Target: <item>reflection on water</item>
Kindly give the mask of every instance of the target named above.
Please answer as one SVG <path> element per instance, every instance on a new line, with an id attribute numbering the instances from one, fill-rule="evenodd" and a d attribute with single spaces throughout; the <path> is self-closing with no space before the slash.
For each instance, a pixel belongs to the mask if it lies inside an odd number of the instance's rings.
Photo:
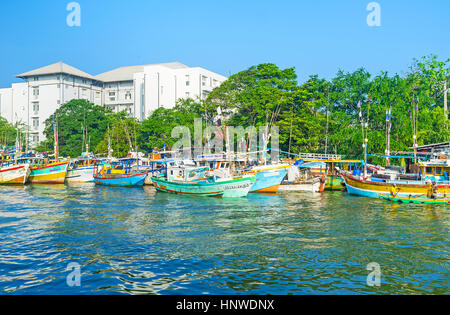
<path id="1" fill-rule="evenodd" d="M 449 208 L 439 205 L 399 205 L 371 199 L 352 197 L 340 192 L 317 194 L 288 192 L 277 195 L 254 194 L 242 199 L 198 198 L 156 193 L 152 188 L 134 189 L 101 187 L 88 184 L 75 184 L 68 186 L 0 187 L 0 293 L 19 294 L 123 294 L 136 293 L 159 294 L 329 294 L 388 293 L 404 294 L 419 293 L 448 294 L 449 274 Z M 369 287 L 366 283 L 368 272 L 365 267 L 371 262 L 377 262 L 382 268 L 382 287 Z M 79 262 L 82 272 L 81 287 L 69 287 L 66 283 L 68 262 Z"/>

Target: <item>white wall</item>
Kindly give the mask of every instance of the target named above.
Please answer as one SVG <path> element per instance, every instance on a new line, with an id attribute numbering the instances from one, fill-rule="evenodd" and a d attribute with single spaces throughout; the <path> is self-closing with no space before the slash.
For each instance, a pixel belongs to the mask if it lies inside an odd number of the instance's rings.
<path id="1" fill-rule="evenodd" d="M 13 113 L 12 92 L 12 88 L 7 88 L 3 89 L 0 89 L 0 116 L 6 119 L 10 122 L 12 122 L 13 118 Z"/>
<path id="2" fill-rule="evenodd" d="M 135 74 L 134 78 L 136 87 L 135 91 L 136 95 L 136 108 L 140 109 L 141 96 L 138 94 L 141 84 L 145 84 L 145 118 L 149 116 L 151 112 L 161 107 L 169 108 L 173 108 L 179 99 L 184 99 L 191 98 L 195 100 L 199 98 L 204 100 L 211 91 L 225 81 L 227 78 L 202 68 L 191 68 L 171 69 L 163 66 L 155 65 L 145 67 L 143 73 Z M 139 109 L 137 118 L 141 119 Z"/>
<path id="3" fill-rule="evenodd" d="M 39 141 L 45 140 L 43 132 L 45 126 L 44 122 L 63 104 L 75 99 L 85 99 L 97 105 L 110 107 L 116 112 L 125 110 L 138 119 L 142 120 L 146 118 L 155 110 L 160 107 L 173 108 L 179 98 L 205 99 L 208 93 L 228 78 L 202 68 L 183 68 L 175 69 L 160 65 L 144 66 L 144 71 L 135 73 L 133 80 L 120 82 L 102 83 L 86 78 L 81 78 L 65 74 L 44 75 L 26 78 L 26 82 L 13 84 L 11 88 L 0 89 L 0 115 L 13 124 L 17 121 L 27 124 L 30 128 L 30 141 L 38 135 Z M 115 93 L 114 98 L 110 98 L 109 92 Z M 39 104 L 39 109 L 34 108 L 34 104 Z M 31 143 L 32 146 L 38 143 Z M 35 90 L 39 92 L 37 96 Z"/>

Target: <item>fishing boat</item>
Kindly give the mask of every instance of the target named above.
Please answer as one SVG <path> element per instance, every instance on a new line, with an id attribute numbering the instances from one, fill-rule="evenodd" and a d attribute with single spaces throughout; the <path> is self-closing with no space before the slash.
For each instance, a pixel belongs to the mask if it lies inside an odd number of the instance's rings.
<path id="1" fill-rule="evenodd" d="M 344 179 L 346 184 L 347 190 L 349 194 L 373 198 L 379 198 L 380 194 L 389 195 L 394 185 L 398 190 L 398 196 L 401 197 L 417 196 L 426 195 L 429 189 L 429 184 L 425 181 L 390 180 L 381 181 L 377 179 L 373 179 L 370 175 L 366 177 L 352 174 L 348 172 L 342 172 L 342 176 Z M 450 182 L 439 182 L 437 185 L 437 195 L 450 194 Z"/>
<path id="2" fill-rule="evenodd" d="M 97 163 L 100 161 L 91 154 L 83 153 L 80 158 L 75 160 L 70 163 L 66 177 L 66 183 L 85 183 L 94 182 L 94 173 Z"/>
<path id="3" fill-rule="evenodd" d="M 180 161 L 168 163 L 167 174 L 156 177 L 152 177 L 152 181 L 154 186 L 158 191 L 163 192 L 195 196 L 220 196 L 225 198 L 229 198 L 243 197 L 247 196 L 251 188 L 256 181 L 256 175 L 247 175 L 231 178 L 221 177 L 216 175 L 210 176 L 208 167 L 196 167 L 195 164 L 188 166 L 184 160 L 183 165 L 179 165 Z"/>
<path id="4" fill-rule="evenodd" d="M 32 184 L 64 184 L 70 162 L 70 159 L 60 160 L 59 155 L 58 125 L 57 121 L 53 115 L 52 122 L 53 120 L 54 144 L 54 154 L 49 156 L 54 160 L 50 161 L 48 156 L 44 159 L 45 153 L 38 154 L 37 156 L 33 155 L 28 155 L 29 160 L 31 165 L 31 173 L 29 177 L 29 182 Z M 47 152 L 48 155 L 51 152 Z"/>
<path id="5" fill-rule="evenodd" d="M 317 176 L 314 176 L 309 168 L 300 168 L 297 166 L 291 165 L 288 171 L 287 179 L 282 182 L 279 188 L 280 191 L 304 191 L 311 192 L 315 193 L 324 191 L 324 187 L 326 180 L 326 176 L 324 172 L 321 177 Z"/>
<path id="6" fill-rule="evenodd" d="M 54 162 L 47 163 L 46 159 L 42 158 L 35 158 L 37 157 L 29 159 L 32 165 L 30 168 L 31 172 L 29 178 L 29 183 L 34 184 L 64 184 L 67 172 L 69 166 L 70 160 Z"/>
<path id="7" fill-rule="evenodd" d="M 5 149 L 0 155 L 0 184 L 9 185 L 22 185 L 26 183 L 30 174 L 30 165 L 25 161 L 21 159 L 18 159 L 14 148 L 7 153 Z"/>
<path id="8" fill-rule="evenodd" d="M 221 154 L 205 155 L 197 157 L 196 161 L 199 166 L 207 166 L 212 173 L 217 177 L 228 178 L 243 176 L 252 176 L 256 175 L 256 181 L 251 188 L 249 192 L 252 193 L 277 193 L 280 185 L 282 181 L 285 177 L 289 168 L 289 164 L 276 163 L 270 164 L 260 164 L 259 161 L 254 161 L 254 165 L 249 165 L 248 160 L 248 153 L 240 154 L 235 154 L 231 156 L 226 154 Z"/>
<path id="9" fill-rule="evenodd" d="M 24 185 L 27 181 L 30 174 L 30 168 L 29 164 L 21 164 L 23 165 L 0 166 L 0 184 L 20 185 Z"/>
<path id="10" fill-rule="evenodd" d="M 250 193 L 277 193 L 281 184 L 281 183 L 286 176 L 289 168 L 289 164 L 276 164 L 274 165 L 266 165 L 256 166 L 251 169 L 256 175 L 256 181 L 254 185 L 250 188 Z"/>
<path id="11" fill-rule="evenodd" d="M 379 194 L 380 198 L 393 202 L 412 204 L 450 204 L 450 199 L 446 198 L 440 199 L 436 199 L 420 197 L 414 197 L 411 195 L 407 197 L 395 196 L 394 196 L 387 194 Z"/>
<path id="12" fill-rule="evenodd" d="M 104 162 L 97 165 L 94 172 L 94 180 L 95 184 L 106 186 L 125 187 L 142 187 L 144 184 L 148 173 L 146 171 L 134 170 L 131 167 L 134 162 L 134 159 L 123 159 L 116 162 Z"/>

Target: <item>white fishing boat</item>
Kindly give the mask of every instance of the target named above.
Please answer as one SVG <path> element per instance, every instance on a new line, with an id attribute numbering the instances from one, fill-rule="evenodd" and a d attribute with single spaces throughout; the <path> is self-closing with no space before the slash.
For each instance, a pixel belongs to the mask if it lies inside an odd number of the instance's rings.
<path id="1" fill-rule="evenodd" d="M 311 170 L 306 168 L 302 169 L 292 164 L 288 171 L 287 179 L 280 184 L 279 191 L 304 191 L 316 193 L 319 192 L 323 192 L 325 184 L 326 178 L 325 174 L 321 177 L 312 175 Z"/>
<path id="2" fill-rule="evenodd" d="M 83 153 L 80 158 L 73 161 L 69 166 L 66 177 L 66 183 L 85 183 L 94 182 L 94 171 L 96 167 L 98 160 L 94 157 L 92 153 Z"/>
<path id="3" fill-rule="evenodd" d="M 27 182 L 28 179 L 31 172 L 29 164 L 16 164 L 8 166 L 0 166 L 0 184 L 23 185 Z"/>

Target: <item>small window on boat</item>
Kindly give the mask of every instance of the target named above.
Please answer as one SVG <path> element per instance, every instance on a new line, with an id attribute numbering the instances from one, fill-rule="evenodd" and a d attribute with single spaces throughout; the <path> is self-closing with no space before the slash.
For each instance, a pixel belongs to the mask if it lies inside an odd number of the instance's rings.
<path id="1" fill-rule="evenodd" d="M 442 167 L 437 167 L 436 170 L 436 175 L 442 175 L 443 174 L 442 169 Z"/>
<path id="2" fill-rule="evenodd" d="M 172 176 L 174 175 L 174 171 L 172 169 L 171 172 L 170 172 Z"/>
<path id="3" fill-rule="evenodd" d="M 427 174 L 433 174 L 432 169 L 432 167 L 426 167 L 426 170 L 425 170 Z"/>

